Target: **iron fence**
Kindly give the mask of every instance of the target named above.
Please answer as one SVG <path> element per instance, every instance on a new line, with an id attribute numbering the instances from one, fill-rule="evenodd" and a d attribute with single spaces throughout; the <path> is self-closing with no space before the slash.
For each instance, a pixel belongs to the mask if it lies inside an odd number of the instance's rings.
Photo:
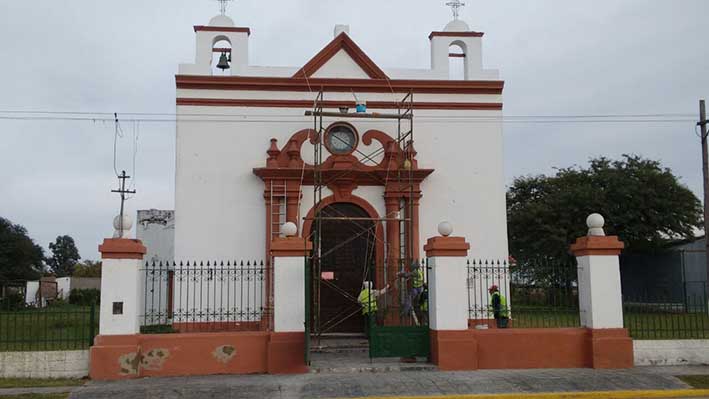
<path id="1" fill-rule="evenodd" d="M 649 297 L 623 297 L 624 325 L 629 331 L 631 337 L 635 339 L 704 339 L 709 338 L 709 317 L 707 299 L 704 295 L 695 295 L 686 297 L 679 301 L 670 298 L 660 299 L 654 296 Z"/>
<path id="2" fill-rule="evenodd" d="M 98 332 L 99 309 L 96 305 L 83 306 L 71 305 L 58 301 L 42 308 L 26 303 L 23 297 L 15 295 L 3 297 L 0 303 L 0 351 L 33 351 L 74 350 L 87 349 L 93 344 L 93 340 Z"/>
<path id="3" fill-rule="evenodd" d="M 209 261 L 205 262 L 174 262 L 146 263 L 143 270 L 144 278 L 144 308 L 141 317 L 142 324 L 141 331 L 145 333 L 163 333 L 167 332 L 257 330 L 263 329 L 266 322 L 265 296 L 266 270 L 263 261 L 230 261 L 222 262 Z"/>
<path id="4" fill-rule="evenodd" d="M 494 260 L 469 260 L 467 264 L 468 278 L 467 277 L 468 291 L 469 319 L 472 326 L 489 325 L 495 313 L 493 307 L 490 289 L 495 286 L 506 302 L 504 307 L 498 314 L 509 317 L 508 327 L 521 328 L 541 328 L 576 327 L 580 326 L 578 298 L 577 267 L 574 261 L 562 262 L 555 260 L 542 259 L 533 261 L 513 262 Z"/>

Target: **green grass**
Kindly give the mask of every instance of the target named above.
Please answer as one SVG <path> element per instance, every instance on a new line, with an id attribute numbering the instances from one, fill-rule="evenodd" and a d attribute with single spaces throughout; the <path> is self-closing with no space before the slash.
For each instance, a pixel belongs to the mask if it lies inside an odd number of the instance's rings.
<path id="1" fill-rule="evenodd" d="M 29 309 L 14 311 L 0 311 L 0 351 L 32 351 L 55 350 L 74 350 L 87 349 L 90 345 L 91 338 L 90 317 L 90 307 L 71 305 L 59 305 L 41 309 Z M 94 334 L 98 334 L 98 307 L 96 307 L 94 321 Z"/>
<path id="2" fill-rule="evenodd" d="M 676 376 L 681 380 L 696 389 L 709 389 L 709 375 L 690 375 L 686 376 Z"/>
<path id="3" fill-rule="evenodd" d="M 80 379 L 42 379 L 20 378 L 0 378 L 0 388 L 16 388 L 39 387 L 53 387 L 76 386 L 82 385 L 86 382 Z"/>

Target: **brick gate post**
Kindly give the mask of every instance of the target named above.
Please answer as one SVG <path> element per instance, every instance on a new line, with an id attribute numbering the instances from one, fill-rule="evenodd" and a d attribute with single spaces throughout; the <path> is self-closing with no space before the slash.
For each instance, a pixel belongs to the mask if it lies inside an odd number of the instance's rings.
<path id="1" fill-rule="evenodd" d="M 467 332 L 468 326 L 467 287 L 466 283 L 467 277 L 466 260 L 470 246 L 463 237 L 451 237 L 452 227 L 449 222 L 441 222 L 438 227 L 440 236 L 429 238 L 424 248 L 430 269 L 429 274 L 429 317 L 431 352 L 431 359 L 442 370 L 468 370 L 477 369 L 477 344 L 474 338 Z"/>
<path id="2" fill-rule="evenodd" d="M 600 214 L 594 213 L 587 217 L 588 235 L 577 239 L 570 249 L 577 259 L 580 318 L 582 327 L 589 328 L 592 353 L 592 367 L 597 368 L 629 368 L 633 366 L 633 345 L 627 330 L 623 328 L 623 316 L 619 256 L 625 245 L 615 236 L 606 236 L 603 228 L 605 220 Z"/>

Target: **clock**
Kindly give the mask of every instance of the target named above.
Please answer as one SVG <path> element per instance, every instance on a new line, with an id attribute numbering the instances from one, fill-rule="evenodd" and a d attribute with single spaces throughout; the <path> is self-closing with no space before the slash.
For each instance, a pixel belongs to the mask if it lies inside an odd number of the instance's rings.
<path id="1" fill-rule="evenodd" d="M 352 153 L 358 145 L 358 138 L 357 133 L 353 126 L 347 123 L 341 122 L 336 122 L 328 127 L 325 134 L 325 145 L 330 153 L 337 155 L 346 155 Z"/>

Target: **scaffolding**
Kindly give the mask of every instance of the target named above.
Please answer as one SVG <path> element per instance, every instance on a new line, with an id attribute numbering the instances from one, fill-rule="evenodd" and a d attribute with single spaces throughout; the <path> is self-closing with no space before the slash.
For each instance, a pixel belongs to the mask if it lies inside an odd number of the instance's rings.
<path id="1" fill-rule="evenodd" d="M 312 283 L 312 326 L 308 330 L 318 344 L 322 335 L 326 333 L 346 319 L 362 312 L 361 308 L 356 305 L 354 312 L 349 311 L 335 316 L 339 320 L 322 320 L 321 315 L 321 292 L 323 284 L 332 284 L 322 278 L 323 259 L 330 255 L 336 248 L 323 253 L 323 221 L 342 221 L 353 224 L 354 229 L 351 239 L 343 241 L 346 243 L 367 233 L 368 240 L 374 240 L 372 248 L 376 246 L 377 237 L 374 233 L 379 225 L 384 233 L 382 265 L 374 265 L 375 274 L 378 267 L 382 269 L 385 283 L 395 282 L 396 291 L 399 295 L 397 300 L 401 305 L 407 300 L 406 281 L 398 276 L 415 261 L 414 212 L 414 157 L 413 142 L 414 134 L 413 92 L 406 93 L 401 100 L 396 102 L 396 113 L 351 112 L 346 108 L 340 108 L 339 112 L 326 111 L 325 91 L 320 90 L 317 95 L 312 111 L 306 111 L 304 115 L 313 117 L 314 143 L 313 174 L 313 211 L 311 237 L 313 249 L 310 261 L 310 276 L 306 276 Z M 384 179 L 374 172 L 359 171 L 359 173 L 371 173 L 387 190 L 391 189 L 398 194 L 398 205 L 395 212 L 386 213 L 382 218 L 354 217 L 349 215 L 324 213 L 323 198 L 323 190 L 336 180 L 344 177 L 353 170 L 332 171 L 323 169 L 323 160 L 325 152 L 326 128 L 323 118 L 336 118 L 340 120 L 357 119 L 387 119 L 396 121 L 397 134 L 394 142 L 395 148 L 387 148 L 387 144 L 366 155 L 355 147 L 354 152 L 361 163 L 379 163 L 375 160 L 381 155 L 388 166 Z M 388 230 L 394 223 L 398 224 L 399 236 L 397 245 L 391 245 Z M 392 160 L 387 160 L 387 156 L 393 149 L 397 154 L 395 170 L 391 169 Z M 364 265 L 363 278 L 367 281 L 368 265 Z M 390 253 L 390 247 L 398 248 L 397 253 Z M 390 269 L 399 271 L 393 276 L 389 274 Z M 357 297 L 349 299 L 356 303 Z M 362 222 L 371 222 L 363 227 Z M 394 268 L 390 263 L 396 262 Z"/>

